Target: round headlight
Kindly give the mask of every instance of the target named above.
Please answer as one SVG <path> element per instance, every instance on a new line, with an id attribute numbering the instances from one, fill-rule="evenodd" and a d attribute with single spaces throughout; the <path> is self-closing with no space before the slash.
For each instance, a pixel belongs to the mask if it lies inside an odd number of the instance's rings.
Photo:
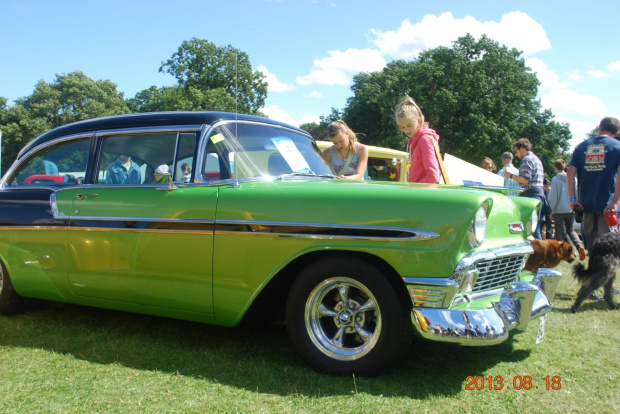
<path id="1" fill-rule="evenodd" d="M 531 216 L 530 221 L 529 221 L 527 226 L 528 236 L 533 234 L 534 232 L 537 228 L 539 223 L 537 210 L 535 209 L 534 209 Z"/>
<path id="2" fill-rule="evenodd" d="M 476 213 L 468 231 L 468 236 L 469 242 L 472 247 L 476 247 L 480 245 L 484 240 L 486 230 L 487 222 L 487 212 L 485 207 L 481 206 Z"/>

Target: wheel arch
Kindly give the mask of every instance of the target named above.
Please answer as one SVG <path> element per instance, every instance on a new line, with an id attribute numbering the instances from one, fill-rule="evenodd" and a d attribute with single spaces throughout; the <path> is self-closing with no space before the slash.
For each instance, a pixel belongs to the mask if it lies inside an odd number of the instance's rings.
<path id="1" fill-rule="evenodd" d="M 365 261 L 379 270 L 387 279 L 394 289 L 404 306 L 412 307 L 412 303 L 401 277 L 391 265 L 381 258 L 365 252 L 346 250 L 321 250 L 307 253 L 296 258 L 281 269 L 262 290 L 245 313 L 240 323 L 258 320 L 271 320 L 277 322 L 284 321 L 286 302 L 280 299 L 286 298 L 293 284 L 303 269 L 311 263 L 329 257 L 343 257 L 354 258 Z M 272 316 L 272 318 L 265 318 L 265 316 Z"/>

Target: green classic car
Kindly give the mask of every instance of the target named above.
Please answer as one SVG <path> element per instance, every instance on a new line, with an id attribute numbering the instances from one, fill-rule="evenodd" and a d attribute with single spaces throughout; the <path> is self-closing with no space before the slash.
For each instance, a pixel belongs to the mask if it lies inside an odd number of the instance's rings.
<path id="1" fill-rule="evenodd" d="M 542 268 L 536 276 L 520 272 L 531 249 L 526 240 L 537 224 L 536 201 L 526 198 L 508 198 L 502 191 L 454 186 L 344 180 L 335 178 L 312 138 L 300 129 L 262 118 L 215 112 L 177 112 L 125 115 L 83 121 L 59 127 L 40 136 L 25 147 L 0 182 L 0 315 L 9 313 L 26 297 L 183 319 L 232 327 L 246 319 L 285 320 L 292 341 L 309 365 L 319 371 L 342 374 L 375 375 L 387 369 L 408 350 L 412 336 L 464 345 L 492 345 L 509 339 L 509 330 L 523 330 L 533 318 L 544 319 L 551 306 L 560 273 Z"/>

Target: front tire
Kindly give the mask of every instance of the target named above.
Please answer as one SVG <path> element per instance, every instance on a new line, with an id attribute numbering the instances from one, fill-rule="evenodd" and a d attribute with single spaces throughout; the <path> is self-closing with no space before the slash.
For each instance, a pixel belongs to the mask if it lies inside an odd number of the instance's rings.
<path id="1" fill-rule="evenodd" d="M 287 305 L 287 328 L 292 341 L 306 362 L 315 370 L 335 374 L 355 374 L 365 376 L 374 376 L 389 368 L 400 359 L 410 343 L 412 330 L 408 309 L 403 303 L 389 280 L 376 268 L 363 260 L 342 256 L 322 259 L 312 264 L 303 271 L 292 286 Z"/>

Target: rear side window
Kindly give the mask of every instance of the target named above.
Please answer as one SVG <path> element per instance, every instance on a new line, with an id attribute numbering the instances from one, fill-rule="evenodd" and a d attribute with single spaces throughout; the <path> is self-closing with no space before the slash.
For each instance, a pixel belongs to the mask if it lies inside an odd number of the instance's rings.
<path id="1" fill-rule="evenodd" d="M 58 187 L 83 184 L 86 174 L 90 150 L 90 138 L 85 138 L 66 142 L 62 142 L 48 146 L 36 152 L 22 163 L 8 182 L 11 187 L 30 186 Z"/>
<path id="2" fill-rule="evenodd" d="M 97 184 L 134 186 L 138 185 L 149 185 L 167 183 L 167 178 L 163 175 L 169 175 L 177 182 L 187 182 L 191 181 L 196 140 L 196 133 L 161 132 L 157 133 L 110 135 L 102 139 L 98 166 L 95 180 Z"/>

